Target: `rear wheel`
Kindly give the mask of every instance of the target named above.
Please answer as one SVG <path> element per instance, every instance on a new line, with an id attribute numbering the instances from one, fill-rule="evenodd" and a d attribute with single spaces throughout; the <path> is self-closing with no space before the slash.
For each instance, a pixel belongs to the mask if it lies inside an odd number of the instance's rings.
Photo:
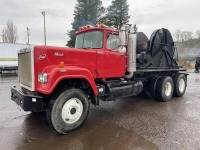
<path id="1" fill-rule="evenodd" d="M 171 99 L 173 94 L 174 88 L 174 84 L 172 78 L 168 76 L 165 76 L 159 79 L 158 80 L 156 88 L 156 94 L 158 99 L 165 102 Z"/>
<path id="2" fill-rule="evenodd" d="M 186 78 L 184 74 L 177 74 L 173 77 L 174 87 L 174 96 L 180 97 L 184 95 L 185 94 L 186 86 L 187 85 L 186 82 Z"/>
<path id="3" fill-rule="evenodd" d="M 65 134 L 71 131 L 76 129 L 81 126 L 87 117 L 88 116 L 89 108 L 89 102 L 87 96 L 82 90 L 78 89 L 67 89 L 69 90 L 62 91 L 59 95 L 52 98 L 49 104 L 48 108 L 46 112 L 47 119 L 50 125 L 52 125 L 56 131 L 62 134 Z"/>

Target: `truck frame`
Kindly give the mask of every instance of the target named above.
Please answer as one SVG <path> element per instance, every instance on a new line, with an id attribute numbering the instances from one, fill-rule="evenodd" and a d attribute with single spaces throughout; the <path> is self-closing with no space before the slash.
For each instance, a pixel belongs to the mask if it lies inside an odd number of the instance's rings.
<path id="1" fill-rule="evenodd" d="M 98 107 L 100 100 L 107 101 L 114 100 L 122 97 L 139 95 L 142 92 L 146 92 L 154 99 L 165 102 L 169 100 L 174 96 L 179 97 L 183 96 L 185 92 L 187 84 L 187 77 L 186 70 L 178 66 L 177 59 L 177 51 L 170 32 L 166 29 L 159 29 L 154 31 L 149 40 L 143 33 L 139 33 L 130 25 L 124 25 L 120 30 L 100 24 L 96 28 L 89 25 L 83 26 L 77 34 L 75 48 L 47 46 L 30 46 L 29 48 L 21 50 L 18 55 L 19 73 L 19 78 L 20 86 L 13 86 L 11 89 L 11 99 L 21 106 L 24 111 L 28 111 L 37 112 L 46 111 L 47 122 L 60 134 L 66 134 L 78 128 L 83 124 L 87 117 L 91 103 Z"/>

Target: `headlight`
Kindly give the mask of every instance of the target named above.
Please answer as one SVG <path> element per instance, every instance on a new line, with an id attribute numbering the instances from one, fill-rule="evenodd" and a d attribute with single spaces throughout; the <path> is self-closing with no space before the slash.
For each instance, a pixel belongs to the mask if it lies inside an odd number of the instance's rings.
<path id="1" fill-rule="evenodd" d="M 38 81 L 42 83 L 47 83 L 47 76 L 49 76 L 45 73 L 39 73 L 38 76 Z"/>

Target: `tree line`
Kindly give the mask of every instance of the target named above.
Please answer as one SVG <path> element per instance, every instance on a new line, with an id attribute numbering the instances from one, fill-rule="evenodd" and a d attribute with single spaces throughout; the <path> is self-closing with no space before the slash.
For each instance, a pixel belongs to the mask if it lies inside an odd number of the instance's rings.
<path id="1" fill-rule="evenodd" d="M 185 42 L 193 40 L 198 40 L 199 39 L 200 41 L 200 30 L 196 30 L 196 32 L 194 33 L 191 31 L 182 31 L 179 29 L 175 31 L 174 36 L 174 40 L 177 42 Z"/>
<path id="2" fill-rule="evenodd" d="M 192 47 L 190 48 L 194 47 L 199 48 L 200 46 L 200 30 L 196 30 L 195 32 L 189 31 L 182 31 L 179 29 L 177 30 L 176 30 L 173 36 L 174 37 L 174 41 L 176 42 L 183 43 L 181 44 L 185 47 Z"/>

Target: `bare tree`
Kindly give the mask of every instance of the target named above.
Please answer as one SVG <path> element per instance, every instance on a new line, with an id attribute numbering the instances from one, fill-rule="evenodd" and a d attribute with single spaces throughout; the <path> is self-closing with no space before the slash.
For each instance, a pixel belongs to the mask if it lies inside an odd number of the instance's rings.
<path id="1" fill-rule="evenodd" d="M 182 32 L 181 33 L 181 42 L 185 42 L 189 40 L 190 39 L 192 39 L 193 33 L 190 31 L 184 31 Z"/>
<path id="2" fill-rule="evenodd" d="M 178 29 L 178 30 L 175 31 L 174 36 L 175 40 L 178 42 L 184 42 L 188 41 L 188 40 L 193 38 L 193 33 L 190 31 L 182 31 Z M 200 37 L 200 33 L 199 31 L 199 35 Z"/>
<path id="3" fill-rule="evenodd" d="M 200 39 L 200 30 L 197 30 L 196 33 L 197 38 Z"/>
<path id="4" fill-rule="evenodd" d="M 12 20 L 8 20 L 6 24 L 6 26 L 2 31 L 2 41 L 5 43 L 16 43 L 17 41 L 17 27 L 13 22 Z"/>
<path id="5" fill-rule="evenodd" d="M 175 31 L 174 36 L 174 37 L 177 42 L 180 42 L 181 40 L 181 30 L 179 29 Z"/>

